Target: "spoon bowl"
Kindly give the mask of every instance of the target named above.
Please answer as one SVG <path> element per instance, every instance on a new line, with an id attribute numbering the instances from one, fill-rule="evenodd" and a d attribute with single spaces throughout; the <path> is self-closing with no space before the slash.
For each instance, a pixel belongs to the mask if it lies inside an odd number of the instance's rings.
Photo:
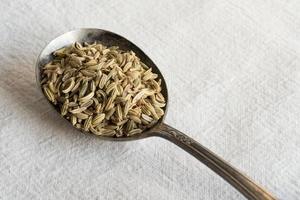
<path id="1" fill-rule="evenodd" d="M 126 141 L 140 139 L 152 136 L 158 136 L 167 139 L 180 147 L 184 150 L 192 155 L 220 176 L 238 190 L 247 198 L 253 200 L 274 200 L 275 198 L 261 187 L 254 183 L 253 181 L 233 167 L 225 161 L 199 143 L 183 133 L 164 123 L 164 116 L 166 115 L 168 102 L 168 90 L 164 79 L 158 68 L 150 58 L 137 46 L 125 38 L 119 35 L 109 31 L 98 29 L 80 29 L 68 32 L 54 39 L 43 49 L 38 58 L 36 65 L 36 80 L 40 91 L 43 94 L 41 86 L 41 67 L 53 59 L 52 52 L 63 47 L 68 46 L 76 42 L 85 42 L 92 43 L 97 41 L 107 46 L 118 46 L 123 50 L 133 50 L 139 58 L 156 73 L 161 80 L 162 94 L 165 97 L 166 105 L 164 109 L 165 114 L 153 127 L 142 132 L 142 133 L 126 137 L 114 137 L 100 136 L 98 138 L 116 141 Z M 54 108 L 59 112 L 55 106 L 48 101 L 51 105 Z"/>
<path id="2" fill-rule="evenodd" d="M 153 129 L 157 128 L 157 126 L 163 122 L 165 116 L 167 111 L 168 101 L 168 92 L 166 83 L 164 78 L 160 71 L 153 61 L 138 47 L 130 41 L 119 35 L 109 31 L 98 29 L 87 28 L 85 29 L 80 29 L 71 31 L 63 34 L 52 40 L 42 51 L 39 56 L 37 60 L 36 67 L 36 79 L 38 87 L 42 94 L 43 94 L 41 86 L 41 68 L 46 64 L 50 62 L 53 58 L 52 52 L 63 47 L 69 46 L 76 42 L 84 43 L 83 42 L 93 43 L 95 40 L 107 46 L 119 46 L 123 50 L 132 50 L 148 67 L 152 68 L 152 71 L 157 74 L 159 79 L 161 79 L 161 87 L 162 89 L 161 94 L 165 97 L 166 105 L 163 109 L 165 113 L 152 128 L 144 130 L 142 133 L 132 135 L 132 136 L 123 137 L 119 137 L 99 136 L 100 138 L 108 140 L 119 141 L 124 141 L 140 139 L 148 137 L 153 135 Z M 59 112 L 59 110 L 49 101 L 47 102 Z M 73 126 L 74 129 L 78 130 Z"/>

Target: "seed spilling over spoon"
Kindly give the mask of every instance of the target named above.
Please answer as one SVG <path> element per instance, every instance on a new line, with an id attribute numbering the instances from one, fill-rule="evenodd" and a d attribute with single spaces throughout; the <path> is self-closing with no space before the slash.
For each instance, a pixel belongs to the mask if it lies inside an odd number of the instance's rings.
<path id="1" fill-rule="evenodd" d="M 129 136 L 140 133 L 147 129 L 151 128 L 164 114 L 165 99 L 161 92 L 161 81 L 155 73 L 137 57 L 133 51 L 125 51 L 121 50 L 116 46 L 107 47 L 99 43 L 95 42 L 93 44 L 76 42 L 70 46 L 59 49 L 53 52 L 53 59 L 48 63 L 42 67 L 41 74 L 42 79 L 41 84 L 43 91 L 48 100 L 60 110 L 61 115 L 70 121 L 72 125 L 81 130 L 93 133 L 97 135 L 117 137 Z"/>

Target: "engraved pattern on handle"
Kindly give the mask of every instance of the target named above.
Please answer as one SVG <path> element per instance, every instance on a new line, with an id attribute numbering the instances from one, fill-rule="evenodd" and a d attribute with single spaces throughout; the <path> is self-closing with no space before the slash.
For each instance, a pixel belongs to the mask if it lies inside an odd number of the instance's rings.
<path id="1" fill-rule="evenodd" d="M 164 124 L 162 125 L 164 129 L 161 129 L 161 131 L 166 133 L 169 134 L 173 135 L 176 139 L 183 143 L 188 144 L 186 145 L 191 145 L 193 142 L 193 140 L 189 137 L 185 135 L 181 134 L 173 128 L 167 125 Z"/>
<path id="2" fill-rule="evenodd" d="M 249 200 L 275 200 L 277 199 L 270 194 L 236 169 L 219 157 L 203 146 L 199 143 L 188 136 L 166 124 L 163 123 L 156 127 L 152 130 L 153 135 L 162 137 L 172 142 L 191 154 L 196 158 L 207 166 L 212 170 L 219 175 L 239 191 Z"/>

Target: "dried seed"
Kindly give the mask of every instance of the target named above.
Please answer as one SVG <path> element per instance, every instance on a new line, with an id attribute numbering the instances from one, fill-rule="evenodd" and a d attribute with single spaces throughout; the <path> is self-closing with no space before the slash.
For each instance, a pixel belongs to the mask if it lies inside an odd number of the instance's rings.
<path id="1" fill-rule="evenodd" d="M 111 108 L 111 109 L 107 111 L 107 112 L 105 117 L 108 121 L 110 118 L 114 113 L 116 109 L 115 108 Z"/>
<path id="2" fill-rule="evenodd" d="M 120 121 L 114 124 L 118 125 L 116 126 L 121 126 L 125 124 L 128 120 L 129 119 L 125 119 L 121 121 Z"/>
<path id="3" fill-rule="evenodd" d="M 121 106 L 119 103 L 116 107 L 116 112 L 118 120 L 119 121 L 121 121 L 123 119 L 123 115 Z"/>
<path id="4" fill-rule="evenodd" d="M 73 88 L 75 84 L 74 78 L 72 78 L 68 79 L 65 83 L 65 86 L 63 90 L 62 91 L 63 93 L 67 93 L 71 91 Z"/>
<path id="5" fill-rule="evenodd" d="M 100 52 L 96 52 L 94 56 L 94 58 L 95 60 L 99 58 L 100 56 Z"/>
<path id="6" fill-rule="evenodd" d="M 95 106 L 97 106 L 99 103 L 98 99 L 94 97 L 93 96 L 92 100 Z"/>
<path id="7" fill-rule="evenodd" d="M 80 90 L 79 91 L 79 97 L 80 97 L 84 96 L 88 88 L 88 81 L 85 80 L 83 83 L 83 85 L 82 85 Z"/>
<path id="8" fill-rule="evenodd" d="M 148 111 L 149 109 L 149 111 L 155 120 L 158 120 L 159 118 L 154 108 L 151 104 L 147 103 L 145 103 L 145 106 Z"/>
<path id="9" fill-rule="evenodd" d="M 154 121 L 152 120 L 154 119 L 149 116 L 145 114 L 140 115 L 143 117 L 141 118 L 147 121 L 148 122 Z"/>
<path id="10" fill-rule="evenodd" d="M 138 79 L 140 76 L 140 72 L 138 71 L 131 71 L 126 73 L 127 75 L 128 77 L 129 75 L 129 79 L 130 77 L 132 81 Z"/>
<path id="11" fill-rule="evenodd" d="M 72 92 L 78 91 L 77 90 L 77 88 L 78 90 L 81 83 L 81 80 L 77 80 L 74 86 L 71 91 Z"/>
<path id="12" fill-rule="evenodd" d="M 58 74 L 56 73 L 52 73 L 51 80 L 54 84 L 57 80 Z"/>
<path id="13" fill-rule="evenodd" d="M 118 83 L 116 88 L 117 88 L 118 95 L 122 95 L 123 91 L 123 89 L 121 85 L 119 84 Z"/>
<path id="14" fill-rule="evenodd" d="M 102 67 L 102 63 L 99 64 L 90 66 L 86 68 L 89 72 L 90 71 L 94 72 L 101 69 Z"/>
<path id="15" fill-rule="evenodd" d="M 159 108 L 164 107 L 165 107 L 166 104 L 164 103 L 159 103 L 159 102 L 155 100 L 156 101 L 152 101 L 153 105 L 156 107 L 161 107 Z"/>
<path id="16" fill-rule="evenodd" d="M 141 121 L 143 125 L 149 125 L 150 123 L 144 119 L 142 117 Z"/>
<path id="17" fill-rule="evenodd" d="M 74 47 L 80 50 L 83 48 L 82 46 L 79 42 L 75 42 L 74 45 Z"/>
<path id="18" fill-rule="evenodd" d="M 81 129 L 81 124 L 78 123 L 74 126 L 78 129 Z"/>
<path id="19" fill-rule="evenodd" d="M 87 109 L 88 110 L 83 111 L 83 113 L 84 113 L 91 116 L 91 115 L 95 114 L 93 112 Z"/>
<path id="20" fill-rule="evenodd" d="M 132 62 L 128 62 L 125 66 L 124 65 L 123 72 L 127 72 L 128 71 L 131 66 L 132 68 Z"/>
<path id="21" fill-rule="evenodd" d="M 75 113 L 77 114 L 73 114 L 79 119 L 86 119 L 90 116 L 89 115 L 82 113 Z"/>
<path id="22" fill-rule="evenodd" d="M 116 60 L 112 59 L 110 60 L 105 64 L 104 68 L 108 68 L 109 67 L 115 63 L 115 61 Z"/>
<path id="23" fill-rule="evenodd" d="M 50 63 L 46 64 L 43 68 L 43 70 L 55 70 L 60 67 L 58 66 L 60 65 L 55 64 Z"/>
<path id="24" fill-rule="evenodd" d="M 95 54 L 97 51 L 97 49 L 96 49 L 93 47 L 90 49 L 93 54 Z"/>
<path id="25" fill-rule="evenodd" d="M 77 123 L 77 119 L 75 115 L 71 115 L 71 116 L 70 120 L 73 126 Z"/>
<path id="26" fill-rule="evenodd" d="M 125 97 L 116 97 L 115 102 L 116 104 L 123 103 L 127 101 Z"/>
<path id="27" fill-rule="evenodd" d="M 115 130 L 103 129 L 102 129 L 100 130 L 101 134 L 99 135 L 106 136 L 113 136 L 117 133 L 116 132 Z"/>
<path id="28" fill-rule="evenodd" d="M 90 116 L 85 120 L 84 125 L 84 131 L 88 131 L 90 126 L 91 126 L 91 124 L 92 116 Z"/>
<path id="29" fill-rule="evenodd" d="M 112 108 L 114 104 L 113 103 L 114 99 L 112 95 L 108 100 L 104 109 L 106 111 Z"/>
<path id="30" fill-rule="evenodd" d="M 96 126 L 97 125 L 101 123 L 105 118 L 105 114 L 103 113 L 101 114 L 99 114 L 93 118 L 92 123 L 92 124 Z"/>
<path id="31" fill-rule="evenodd" d="M 102 90 L 99 89 L 99 91 L 98 89 L 96 93 L 97 97 L 102 98 L 103 102 L 106 101 L 107 97 L 106 93 Z"/>
<path id="32" fill-rule="evenodd" d="M 79 98 L 79 101 L 84 102 L 88 101 L 89 100 L 94 96 L 94 92 L 90 92 L 90 93 L 83 97 Z"/>
<path id="33" fill-rule="evenodd" d="M 127 136 L 131 136 L 137 134 L 142 133 L 142 130 L 140 129 L 133 129 L 127 133 Z"/>
<path id="34" fill-rule="evenodd" d="M 103 55 L 105 55 L 111 50 L 109 49 L 104 49 L 102 52 Z"/>
<path id="35" fill-rule="evenodd" d="M 158 93 L 159 92 L 161 92 L 161 88 L 159 84 L 157 84 L 159 83 L 154 80 L 151 80 L 150 84 L 151 84 L 153 89 Z"/>
<path id="36" fill-rule="evenodd" d="M 160 108 L 159 107 L 155 107 L 155 111 L 159 118 L 164 115 L 164 111 Z"/>
<path id="37" fill-rule="evenodd" d="M 61 115 L 63 116 L 67 114 L 68 110 L 68 108 L 69 100 L 67 99 L 63 104 L 61 108 Z"/>
<path id="38" fill-rule="evenodd" d="M 126 124 L 126 131 L 128 132 L 134 129 L 136 125 L 135 124 L 133 120 L 129 120 Z"/>
<path id="39" fill-rule="evenodd" d="M 84 58 L 71 55 L 70 60 L 70 62 L 73 62 L 78 65 L 82 65 L 82 61 L 86 59 Z"/>
<path id="40" fill-rule="evenodd" d="M 93 100 L 88 100 L 90 101 L 87 101 L 81 104 L 81 107 L 86 107 L 87 108 L 93 104 Z"/>
<path id="41" fill-rule="evenodd" d="M 99 86 L 100 81 L 102 74 L 102 72 L 100 71 L 99 71 L 96 77 L 94 81 L 95 81 L 95 85 L 98 86 Z M 99 74 L 99 72 L 101 72 L 101 74 Z"/>
<path id="42" fill-rule="evenodd" d="M 101 89 L 103 89 L 104 86 L 108 80 L 108 76 L 105 74 L 103 74 L 100 80 L 99 87 Z"/>
<path id="43" fill-rule="evenodd" d="M 128 100 L 125 105 L 124 107 L 124 111 L 123 112 L 124 116 L 127 116 L 129 110 L 132 104 L 131 104 L 130 100 Z"/>
<path id="44" fill-rule="evenodd" d="M 114 130 L 118 128 L 118 126 L 114 125 L 108 125 L 104 127 L 105 129 Z"/>
<path id="45" fill-rule="evenodd" d="M 138 117 L 140 117 L 141 111 L 141 109 L 136 108 L 134 109 L 129 110 L 128 114 L 130 115 L 134 115 Z"/>
<path id="46" fill-rule="evenodd" d="M 90 70 L 81 70 L 80 72 L 84 75 L 88 77 L 93 77 L 97 75 L 98 74 L 94 71 Z"/>
<path id="47" fill-rule="evenodd" d="M 95 109 L 96 113 L 100 113 L 102 110 L 102 104 L 98 104 Z"/>
<path id="48" fill-rule="evenodd" d="M 73 95 L 73 100 L 76 104 L 78 100 L 78 95 L 74 94 L 76 95 Z"/>
<path id="49" fill-rule="evenodd" d="M 141 124 L 141 119 L 135 115 L 129 115 L 129 118 L 135 122 L 139 124 Z"/>
<path id="50" fill-rule="evenodd" d="M 74 114 L 80 113 L 87 109 L 87 107 L 81 107 L 68 111 Z"/>
<path id="51" fill-rule="evenodd" d="M 165 101 L 165 100 L 162 94 L 161 93 L 157 93 L 156 96 L 156 100 L 161 103 L 164 103 Z"/>
<path id="52" fill-rule="evenodd" d="M 101 135 L 101 132 L 91 126 L 90 125 L 89 129 L 93 134 L 97 135 Z"/>
<path id="53" fill-rule="evenodd" d="M 142 98 L 145 93 L 143 90 L 141 91 L 137 94 L 135 94 L 137 95 L 133 98 L 132 103 L 135 103 Z"/>
<path id="54" fill-rule="evenodd" d="M 52 93 L 57 93 L 57 91 L 55 87 L 53 82 L 52 81 L 48 83 L 48 86 Z"/>
<path id="55" fill-rule="evenodd" d="M 67 105 L 70 107 L 74 107 L 78 106 L 78 104 L 74 102 L 71 102 Z"/>
<path id="56" fill-rule="evenodd" d="M 95 92 L 96 88 L 95 82 L 93 79 L 90 83 L 90 91 Z"/>
<path id="57" fill-rule="evenodd" d="M 89 66 L 93 66 L 97 64 L 97 60 L 91 60 L 85 63 L 84 64 L 84 65 Z"/>
<path id="58" fill-rule="evenodd" d="M 116 88 L 116 84 L 117 83 L 113 82 L 107 86 L 106 89 L 106 94 L 109 94 L 112 90 Z"/>
<path id="59" fill-rule="evenodd" d="M 52 93 L 48 87 L 44 87 L 43 90 L 44 88 L 44 93 L 48 99 L 50 101 L 54 103 L 55 102 L 55 98 L 53 93 Z"/>
<path id="60" fill-rule="evenodd" d="M 64 82 L 72 76 L 72 73 L 68 72 L 67 74 L 66 72 L 62 78 L 63 83 Z"/>
<path id="61" fill-rule="evenodd" d="M 157 78 L 159 76 L 156 74 L 150 73 L 152 74 L 148 74 L 143 77 L 143 81 L 152 80 Z"/>
<path id="62" fill-rule="evenodd" d="M 113 77 L 114 80 L 117 80 L 117 75 L 116 77 L 117 72 L 116 67 L 112 67 L 114 68 L 109 72 L 108 76 L 107 74 L 109 80 L 110 79 Z"/>

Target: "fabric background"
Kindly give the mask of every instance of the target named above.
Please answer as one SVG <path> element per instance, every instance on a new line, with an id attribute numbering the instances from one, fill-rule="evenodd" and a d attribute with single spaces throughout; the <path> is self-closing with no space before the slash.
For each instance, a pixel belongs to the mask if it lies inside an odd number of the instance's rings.
<path id="1" fill-rule="evenodd" d="M 63 1 L 15 0 L 1 0 L 0 5 L 0 161 L 0 199 L 133 199 L 204 200 L 217 199 L 228 200 L 244 198 L 228 184 L 191 156 L 167 141 L 159 138 L 152 138 L 138 141 L 118 143 L 105 141 L 73 131 L 47 106 L 43 96 L 36 89 L 34 70 L 35 61 L 39 53 L 48 42 L 60 34 L 76 28 L 87 27 L 107 29 L 120 34 L 137 44 L 154 60 L 164 74 L 170 94 L 169 111 L 166 122 L 191 136 L 235 166 L 282 199 L 286 200 L 299 199 L 300 193 L 300 27 L 300 2 L 296 0 L 249 1 L 229 0 L 203 0 L 127 1 L 67 0 Z"/>

